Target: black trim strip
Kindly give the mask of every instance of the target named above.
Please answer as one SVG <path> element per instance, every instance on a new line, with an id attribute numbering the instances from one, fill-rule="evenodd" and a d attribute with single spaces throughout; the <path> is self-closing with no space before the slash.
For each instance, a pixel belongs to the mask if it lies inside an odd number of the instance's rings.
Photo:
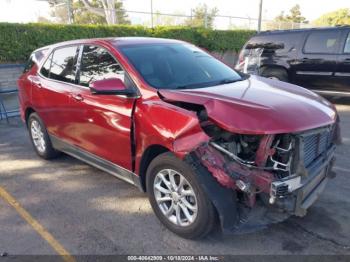
<path id="1" fill-rule="evenodd" d="M 141 181 L 139 176 L 132 172 L 126 169 L 107 160 L 101 158 L 78 147 L 70 144 L 60 139 L 53 135 L 49 135 L 53 146 L 56 149 L 74 157 L 86 163 L 104 171 L 118 178 L 138 187 L 142 191 Z"/>

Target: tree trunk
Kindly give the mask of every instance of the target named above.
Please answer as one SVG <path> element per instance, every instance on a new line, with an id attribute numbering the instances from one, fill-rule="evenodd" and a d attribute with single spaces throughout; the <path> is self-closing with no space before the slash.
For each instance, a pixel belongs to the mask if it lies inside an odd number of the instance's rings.
<path id="1" fill-rule="evenodd" d="M 107 5 L 109 12 L 111 24 L 116 24 L 117 22 L 116 12 L 115 5 L 115 0 L 107 0 Z"/>
<path id="2" fill-rule="evenodd" d="M 115 5 L 115 0 L 99 0 L 102 4 L 103 8 L 103 12 L 101 9 L 91 6 L 88 0 L 82 0 L 83 3 L 86 8 L 91 12 L 100 16 L 102 16 L 106 18 L 107 24 L 115 24 L 118 22 L 117 19 Z"/>

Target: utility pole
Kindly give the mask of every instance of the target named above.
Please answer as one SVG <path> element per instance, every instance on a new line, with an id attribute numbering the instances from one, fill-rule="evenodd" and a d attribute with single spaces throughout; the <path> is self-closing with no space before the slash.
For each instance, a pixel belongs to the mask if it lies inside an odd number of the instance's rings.
<path id="1" fill-rule="evenodd" d="M 153 29 L 154 24 L 153 23 L 153 0 L 149 0 L 151 1 L 151 26 Z"/>
<path id="2" fill-rule="evenodd" d="M 207 28 L 208 26 L 208 14 L 207 5 L 205 5 L 204 21 L 204 28 Z"/>
<path id="3" fill-rule="evenodd" d="M 261 30 L 262 14 L 262 12 L 263 0 L 259 0 L 259 11 L 258 26 L 258 32 L 262 31 Z"/>
<path id="4" fill-rule="evenodd" d="M 192 22 L 193 17 L 191 16 L 193 16 L 192 12 L 193 12 L 191 7 L 190 12 L 190 23 L 192 28 L 193 24 L 193 20 Z"/>
<path id="5" fill-rule="evenodd" d="M 71 4 L 71 0 L 67 0 L 66 2 L 67 6 L 67 10 L 68 24 L 72 24 L 73 22 Z"/>

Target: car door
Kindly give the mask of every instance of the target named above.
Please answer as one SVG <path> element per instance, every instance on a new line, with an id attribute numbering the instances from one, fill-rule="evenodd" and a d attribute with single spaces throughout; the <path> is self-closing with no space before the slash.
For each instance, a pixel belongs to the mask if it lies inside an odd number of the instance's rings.
<path id="1" fill-rule="evenodd" d="M 337 57 L 337 66 L 335 74 L 336 82 L 336 91 L 345 92 L 350 92 L 350 30 L 344 30 L 342 39 L 343 39 L 341 47 L 341 52 Z"/>
<path id="2" fill-rule="evenodd" d="M 76 65 L 78 53 L 78 46 L 76 45 L 57 48 L 50 54 L 42 66 L 38 75 L 31 78 L 33 87 L 32 88 L 32 102 L 37 112 L 43 120 L 50 134 L 66 140 L 70 140 L 67 130 L 70 119 L 69 106 L 71 89 L 71 85 L 75 83 Z"/>
<path id="3" fill-rule="evenodd" d="M 303 47 L 299 52 L 298 57 L 294 65 L 295 75 L 295 83 L 307 88 L 319 90 L 332 90 L 334 87 L 334 82 L 335 78 L 334 74 L 336 67 L 337 53 L 339 49 L 340 35 L 341 37 L 339 30 L 317 30 L 307 33 Z"/>
<path id="4" fill-rule="evenodd" d="M 88 86 L 92 81 L 115 77 L 120 78 L 128 88 L 135 88 L 134 84 L 119 63 L 108 50 L 102 47 L 93 45 L 85 45 L 82 50 L 79 74 L 79 86 L 75 86 L 74 90 L 71 94 L 71 101 L 73 109 L 70 116 L 74 121 L 71 126 L 70 131 L 75 138 L 74 144 L 80 148 L 96 156 L 109 161 L 129 170 L 132 170 L 131 145 L 132 114 L 134 103 L 136 98 L 132 98 L 120 95 L 92 94 Z"/>

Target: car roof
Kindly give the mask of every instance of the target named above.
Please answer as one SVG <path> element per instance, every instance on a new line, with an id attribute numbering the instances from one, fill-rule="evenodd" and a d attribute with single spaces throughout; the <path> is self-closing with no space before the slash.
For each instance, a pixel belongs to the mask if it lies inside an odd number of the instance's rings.
<path id="1" fill-rule="evenodd" d="M 271 30 L 263 31 L 257 34 L 256 36 L 265 36 L 277 34 L 286 34 L 290 33 L 307 32 L 314 31 L 333 30 L 337 30 L 346 29 L 350 29 L 350 26 L 348 25 L 343 25 L 341 26 L 326 27 L 312 28 L 293 29 L 279 30 Z"/>
<path id="2" fill-rule="evenodd" d="M 159 38 L 147 37 L 119 37 L 117 38 L 108 38 L 107 41 L 108 41 L 112 44 L 117 46 L 128 45 L 135 45 L 150 44 L 169 43 L 169 44 L 174 43 L 183 43 L 183 41 L 174 39 Z"/>
<path id="3" fill-rule="evenodd" d="M 40 50 L 50 48 L 50 49 L 55 48 L 62 46 L 78 44 L 95 44 L 103 42 L 112 44 L 114 46 L 119 47 L 117 46 L 134 45 L 152 44 L 167 43 L 184 43 L 184 41 L 172 39 L 159 38 L 147 37 L 110 37 L 106 38 L 102 38 L 80 39 L 61 42 L 46 46 L 40 48 L 35 50 L 34 52 L 36 52 Z"/>

